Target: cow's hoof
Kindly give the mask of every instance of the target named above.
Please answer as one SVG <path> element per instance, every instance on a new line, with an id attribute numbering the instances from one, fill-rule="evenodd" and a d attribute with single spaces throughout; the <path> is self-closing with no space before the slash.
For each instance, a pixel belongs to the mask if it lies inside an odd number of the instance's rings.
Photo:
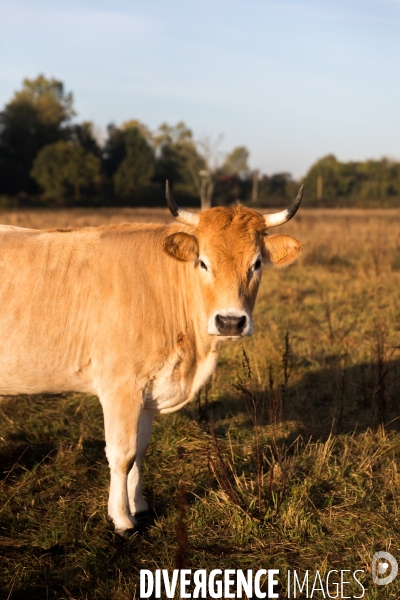
<path id="1" fill-rule="evenodd" d="M 137 531 L 138 530 L 134 527 L 126 529 L 115 529 L 115 534 L 117 538 L 123 541 L 125 541 L 131 538 Z"/>
<path id="2" fill-rule="evenodd" d="M 127 539 L 132 536 L 132 535 L 137 529 L 138 523 L 136 519 L 130 514 L 129 517 L 118 519 L 117 521 L 113 519 L 109 514 L 106 518 L 108 522 L 114 524 L 114 531 L 116 536 L 120 539 Z"/>

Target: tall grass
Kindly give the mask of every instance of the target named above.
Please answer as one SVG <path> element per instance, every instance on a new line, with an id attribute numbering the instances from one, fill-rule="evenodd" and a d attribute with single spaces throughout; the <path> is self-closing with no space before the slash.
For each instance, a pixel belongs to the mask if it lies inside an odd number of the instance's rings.
<path id="1" fill-rule="evenodd" d="M 306 244 L 302 258 L 288 270 L 265 269 L 254 316 L 256 333 L 242 344 L 222 344 L 218 367 L 210 386 L 186 409 L 157 419 L 144 470 L 145 493 L 153 510 L 140 519 L 140 531 L 122 544 L 105 520 L 108 485 L 108 469 L 104 453 L 102 414 L 97 398 L 74 394 L 6 399 L 0 403 L 0 598 L 136 599 L 139 569 L 174 569 L 178 564 L 198 568 L 279 568 L 282 599 L 287 597 L 286 571 L 365 569 L 366 598 L 400 598 L 400 586 L 397 580 L 382 590 L 372 583 L 370 568 L 373 553 L 385 549 L 400 559 L 400 434 L 399 430 L 400 360 L 400 270 L 399 265 L 400 211 L 302 211 L 283 229 Z M 23 222 L 21 213 L 2 214 L 0 221 L 35 227 L 67 226 L 70 220 L 97 222 L 119 219 L 119 212 L 32 213 Z M 131 219 L 131 213 L 124 211 L 121 220 Z"/>

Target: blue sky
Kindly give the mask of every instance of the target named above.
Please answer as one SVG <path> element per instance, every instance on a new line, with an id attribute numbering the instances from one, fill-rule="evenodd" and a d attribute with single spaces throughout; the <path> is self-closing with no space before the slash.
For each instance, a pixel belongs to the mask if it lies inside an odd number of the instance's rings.
<path id="1" fill-rule="evenodd" d="M 141 0 L 78 0 L 0 0 L 0 108 L 9 101 L 25 77 L 33 78 L 40 73 L 61 79 L 74 96 L 78 120 L 91 120 L 104 131 L 108 123 L 120 124 L 135 117 L 154 129 L 164 121 L 173 124 L 183 119 L 198 139 L 223 135 L 220 150 L 229 150 L 238 145 L 246 145 L 250 152 L 250 164 L 269 174 L 285 170 L 301 177 L 316 159 L 333 152 L 340 160 L 361 160 L 386 156 L 400 160 L 400 0 Z"/>

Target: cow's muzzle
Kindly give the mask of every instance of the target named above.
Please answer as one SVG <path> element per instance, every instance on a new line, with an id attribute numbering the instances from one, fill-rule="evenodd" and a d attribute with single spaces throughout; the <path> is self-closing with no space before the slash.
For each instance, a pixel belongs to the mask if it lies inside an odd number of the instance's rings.
<path id="1" fill-rule="evenodd" d="M 221 309 L 216 311 L 209 317 L 208 324 L 208 334 L 218 336 L 219 339 L 238 339 L 244 336 L 251 335 L 253 332 L 253 327 L 251 314 L 246 311 L 235 308 L 231 308 L 227 309 Z"/>
<path id="2" fill-rule="evenodd" d="M 225 316 L 217 314 L 215 318 L 215 324 L 218 331 L 219 335 L 226 336 L 241 336 L 247 325 L 247 317 L 244 315 L 238 317 L 236 316 Z"/>

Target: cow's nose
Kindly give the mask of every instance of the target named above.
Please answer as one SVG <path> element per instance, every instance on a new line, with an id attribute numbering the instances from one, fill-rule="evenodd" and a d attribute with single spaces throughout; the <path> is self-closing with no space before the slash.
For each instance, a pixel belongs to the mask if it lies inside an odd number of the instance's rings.
<path id="1" fill-rule="evenodd" d="M 215 320 L 216 326 L 220 334 L 220 335 L 233 336 L 237 336 L 241 334 L 246 326 L 247 322 L 247 317 L 244 315 L 239 317 L 235 316 L 228 316 L 216 315 Z"/>

